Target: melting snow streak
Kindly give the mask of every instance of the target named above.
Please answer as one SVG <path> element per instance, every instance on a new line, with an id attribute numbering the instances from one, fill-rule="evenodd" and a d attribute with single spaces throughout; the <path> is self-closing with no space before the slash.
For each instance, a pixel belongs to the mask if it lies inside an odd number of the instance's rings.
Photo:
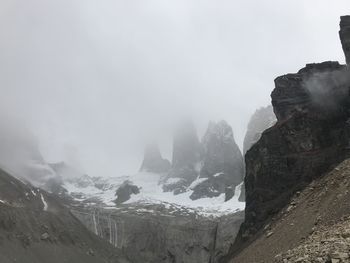
<path id="1" fill-rule="evenodd" d="M 41 199 L 44 206 L 43 210 L 44 208 L 44 211 L 47 211 L 48 207 L 48 205 L 44 198 L 42 194 L 41 195 Z"/>

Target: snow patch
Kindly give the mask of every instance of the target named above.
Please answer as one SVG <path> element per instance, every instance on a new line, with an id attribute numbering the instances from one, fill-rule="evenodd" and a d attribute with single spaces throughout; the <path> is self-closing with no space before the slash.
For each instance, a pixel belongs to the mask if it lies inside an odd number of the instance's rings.
<path id="1" fill-rule="evenodd" d="M 106 186 L 102 190 L 93 185 L 90 185 L 86 187 L 80 187 L 72 182 L 67 182 L 63 185 L 71 195 L 73 193 L 78 194 L 76 200 L 84 201 L 90 198 L 100 200 L 106 209 L 119 209 L 115 205 L 114 201 L 116 197 L 115 195 L 116 191 L 125 180 L 129 180 L 140 189 L 140 193 L 135 195 L 131 195 L 131 198 L 122 204 L 136 205 L 139 204 L 159 204 L 164 206 L 169 209 L 173 209 L 184 212 L 193 212 L 205 216 L 214 217 L 237 212 L 245 209 L 245 203 L 238 200 L 241 190 L 242 184 L 236 187 L 234 197 L 225 203 L 225 194 L 222 194 L 217 197 L 192 200 L 190 197 L 193 192 L 192 188 L 209 179 L 207 178 L 197 178 L 191 185 L 186 192 L 176 195 L 171 192 L 163 192 L 163 185 L 158 183 L 162 175 L 146 172 L 141 172 L 134 175 L 104 179 Z M 170 182 L 174 182 L 181 178 L 174 178 L 174 180 L 170 180 Z"/>
<path id="2" fill-rule="evenodd" d="M 166 182 L 166 184 L 175 184 L 183 180 L 182 178 L 168 178 Z"/>
<path id="3" fill-rule="evenodd" d="M 42 194 L 40 194 L 41 198 L 41 200 L 44 206 L 43 210 L 46 211 L 47 211 L 48 207 L 48 205 L 44 198 Z"/>
<path id="4" fill-rule="evenodd" d="M 189 187 L 189 189 L 193 189 L 198 185 L 203 182 L 208 180 L 208 178 L 201 178 L 197 177 L 197 179 L 193 181 Z"/>
<path id="5" fill-rule="evenodd" d="M 217 173 L 213 175 L 213 177 L 217 177 L 224 174 L 223 172 L 219 172 L 221 173 Z"/>

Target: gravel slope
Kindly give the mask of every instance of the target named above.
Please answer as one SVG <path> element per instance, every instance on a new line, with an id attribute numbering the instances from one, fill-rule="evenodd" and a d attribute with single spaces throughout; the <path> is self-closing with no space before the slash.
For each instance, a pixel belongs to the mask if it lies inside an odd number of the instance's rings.
<path id="1" fill-rule="evenodd" d="M 348 246 L 350 247 L 350 240 L 346 237 L 339 235 L 340 233 L 350 231 L 349 217 L 350 215 L 350 182 L 349 178 L 350 174 L 350 159 L 347 159 L 323 177 L 313 182 L 302 192 L 298 192 L 289 205 L 282 210 L 268 225 L 256 235 L 256 239 L 249 246 L 244 249 L 235 257 L 227 261 L 232 263 L 285 262 L 350 262 L 348 258 L 339 259 L 337 253 L 349 253 Z M 334 245 L 336 241 L 341 245 Z M 345 258 L 346 254 L 340 254 Z"/>

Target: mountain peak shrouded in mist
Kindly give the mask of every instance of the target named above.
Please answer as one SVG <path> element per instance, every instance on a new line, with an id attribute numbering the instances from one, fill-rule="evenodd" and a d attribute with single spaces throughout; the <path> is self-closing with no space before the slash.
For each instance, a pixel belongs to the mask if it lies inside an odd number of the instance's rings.
<path id="1" fill-rule="evenodd" d="M 251 117 L 248 124 L 246 133 L 243 144 L 243 154 L 245 155 L 246 153 L 251 147 L 254 144 L 260 139 L 262 132 L 273 125 L 276 121 L 276 117 L 273 111 L 273 107 L 271 105 L 267 105 L 269 106 L 258 108 Z"/>
<path id="2" fill-rule="evenodd" d="M 144 157 L 140 170 L 142 172 L 165 173 L 168 172 L 171 166 L 170 162 L 167 160 L 162 158 L 159 147 L 156 143 L 151 143 L 146 146 L 145 149 L 144 153 Z"/>
<path id="3" fill-rule="evenodd" d="M 201 142 L 202 146 L 202 164 L 200 172 L 200 177 L 205 178 L 212 176 L 219 173 L 226 174 L 231 184 L 237 185 L 242 182 L 244 170 L 243 160 L 241 152 L 235 141 L 232 128 L 226 121 L 223 120 L 216 123 L 211 121 L 208 126 L 207 130 L 203 137 Z"/>
<path id="4" fill-rule="evenodd" d="M 187 167 L 194 170 L 196 166 L 200 160 L 201 150 L 200 142 L 197 133 L 196 127 L 192 121 L 185 121 L 176 129 L 173 142 L 173 150 L 172 165 L 172 169 L 180 169 L 184 167 Z"/>
<path id="5" fill-rule="evenodd" d="M 227 192 L 230 188 L 233 194 L 236 186 L 242 183 L 244 175 L 244 164 L 241 152 L 234 139 L 232 128 L 227 122 L 222 120 L 216 123 L 214 122 L 210 122 L 206 132 L 201 141 L 202 149 L 201 167 L 198 180 L 202 180 L 193 187 L 193 192 L 191 195 L 191 199 L 196 199 L 206 197 L 218 196 Z M 233 195 L 226 196 L 226 200 L 229 200 Z"/>

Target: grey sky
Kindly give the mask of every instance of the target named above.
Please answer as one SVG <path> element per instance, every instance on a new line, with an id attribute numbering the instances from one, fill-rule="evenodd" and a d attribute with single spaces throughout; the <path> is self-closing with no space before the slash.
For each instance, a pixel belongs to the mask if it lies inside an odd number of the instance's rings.
<path id="1" fill-rule="evenodd" d="M 0 4 L 0 74 L 1 106 L 3 112 L 14 114 L 25 120 L 39 139 L 43 153 L 49 161 L 67 160 L 79 164 L 91 175 L 118 175 L 135 172 L 141 163 L 143 147 L 146 141 L 152 138 L 159 138 L 164 154 L 169 158 L 171 141 L 171 131 L 178 120 L 186 116 L 192 116 L 202 133 L 209 120 L 226 119 L 233 127 L 236 140 L 241 145 L 249 118 L 256 108 L 269 104 L 274 78 L 279 75 L 296 71 L 307 63 L 328 60 L 344 60 L 338 36 L 339 15 L 350 14 L 350 0 L 329 1 L 321 0 L 256 0 L 252 1 L 200 0 L 100 0 L 32 0 L 28 1 L 2 0 Z"/>

